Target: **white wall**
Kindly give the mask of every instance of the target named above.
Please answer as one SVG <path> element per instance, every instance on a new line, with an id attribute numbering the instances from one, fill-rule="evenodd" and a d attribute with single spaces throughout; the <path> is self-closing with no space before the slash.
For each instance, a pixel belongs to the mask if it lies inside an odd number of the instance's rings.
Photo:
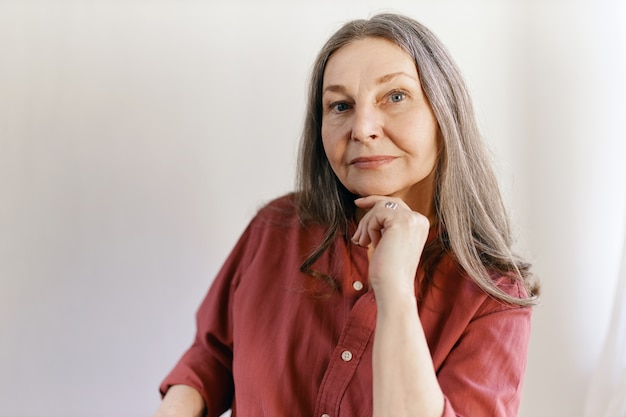
<path id="1" fill-rule="evenodd" d="M 626 107 L 624 2 L 594 1 L 404 1 L 247 2 L 175 1 L 0 1 L 0 417 L 120 417 L 150 414 L 158 405 L 157 385 L 192 339 L 194 312 L 225 256 L 258 206 L 292 188 L 295 156 L 302 119 L 306 77 L 316 51 L 341 22 L 382 10 L 402 11 L 429 25 L 449 47 L 467 77 L 520 235 L 520 247 L 532 254 L 544 284 L 543 306 L 537 308 L 522 413 L 526 417 L 580 417 L 586 387 L 606 330 L 621 241 L 626 184 L 624 111 Z"/>
<path id="2" fill-rule="evenodd" d="M 597 361 L 606 331 L 618 271 L 624 221 L 626 189 L 626 130 L 623 122 L 626 115 L 626 18 L 624 2 L 577 2 L 565 7 L 561 4 L 537 4 L 530 9 L 528 39 L 529 55 L 527 109 L 529 146 L 524 150 L 528 164 L 525 174 L 529 184 L 527 212 L 523 214 L 528 226 L 526 233 L 533 250 L 539 272 L 544 278 L 544 305 L 536 311 L 525 406 L 529 416 L 580 416 L 590 374 Z M 541 403 L 540 411 L 532 411 Z"/>

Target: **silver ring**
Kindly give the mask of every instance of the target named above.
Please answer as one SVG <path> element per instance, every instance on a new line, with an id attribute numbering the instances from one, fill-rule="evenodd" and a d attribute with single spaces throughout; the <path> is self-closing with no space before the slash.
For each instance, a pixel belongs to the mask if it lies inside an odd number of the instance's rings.
<path id="1" fill-rule="evenodd" d="M 386 202 L 384 207 L 387 208 L 394 210 L 398 207 L 398 203 L 390 201 Z"/>

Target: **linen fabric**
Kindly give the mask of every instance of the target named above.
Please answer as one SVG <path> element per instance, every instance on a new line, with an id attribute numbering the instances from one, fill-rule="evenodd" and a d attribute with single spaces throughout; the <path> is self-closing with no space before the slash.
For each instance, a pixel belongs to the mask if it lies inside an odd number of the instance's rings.
<path id="1" fill-rule="evenodd" d="M 375 335 L 376 305 L 374 294 L 367 284 L 368 257 L 366 249 L 357 246 L 340 236 L 312 267 L 336 280 L 336 288 L 320 278 L 300 272 L 299 267 L 305 257 L 322 241 L 322 226 L 304 224 L 297 218 L 292 195 L 276 200 L 260 210 L 248 226 L 217 276 L 197 313 L 197 333 L 193 343 L 161 384 L 162 395 L 174 384 L 186 384 L 198 390 L 205 400 L 207 417 L 217 417 L 232 407 L 232 417 L 286 416 L 351 417 L 372 416 L 372 348 Z M 432 283 L 418 303 L 418 313 L 431 352 L 434 368 L 445 397 L 445 416 L 516 416 L 519 405 L 530 329 L 531 308 L 504 304 L 488 296 L 462 271 L 451 255 L 446 254 L 436 266 Z M 527 294 L 520 282 L 504 277 L 497 277 L 499 287 L 518 298 Z M 429 239 L 436 238 L 432 230 Z"/>

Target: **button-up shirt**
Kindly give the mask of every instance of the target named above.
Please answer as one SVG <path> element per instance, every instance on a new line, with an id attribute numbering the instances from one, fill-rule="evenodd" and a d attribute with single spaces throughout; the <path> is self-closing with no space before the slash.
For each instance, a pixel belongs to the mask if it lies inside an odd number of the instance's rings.
<path id="1" fill-rule="evenodd" d="M 367 250 L 354 245 L 340 236 L 314 264 L 313 269 L 328 275 L 336 282 L 335 287 L 320 278 L 300 272 L 300 264 L 321 241 L 324 231 L 321 226 L 301 224 L 296 214 L 292 197 L 284 197 L 263 208 L 248 226 L 218 274 L 197 313 L 197 333 L 193 343 L 160 386 L 163 394 L 174 384 L 184 384 L 196 388 L 204 398 L 208 417 L 217 417 L 231 407 L 233 417 L 288 416 L 355 417 L 372 416 L 372 352 L 377 310 L 373 291 L 369 289 L 367 276 L 368 264 Z M 445 254 L 434 270 L 431 283 L 419 300 L 418 313 L 430 350 L 435 371 L 445 398 L 444 416 L 516 416 L 519 405 L 530 329 L 531 308 L 507 305 L 488 296 L 462 271 L 451 255 Z M 518 298 L 526 295 L 521 282 L 504 277 L 496 277 L 499 287 Z"/>

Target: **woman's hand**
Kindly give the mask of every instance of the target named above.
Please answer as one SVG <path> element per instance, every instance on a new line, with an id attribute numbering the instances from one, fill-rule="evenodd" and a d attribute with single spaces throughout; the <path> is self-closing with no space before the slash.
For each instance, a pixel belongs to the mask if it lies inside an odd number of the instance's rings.
<path id="1" fill-rule="evenodd" d="M 378 303 L 394 299 L 400 294 L 414 294 L 415 289 L 414 285 L 415 275 L 419 262 L 429 231 L 430 225 L 428 219 L 420 213 L 413 211 L 401 199 L 381 196 L 369 196 L 355 200 L 356 206 L 367 211 L 361 219 L 352 240 L 357 245 L 370 247 L 369 279 L 376 296 Z"/>

